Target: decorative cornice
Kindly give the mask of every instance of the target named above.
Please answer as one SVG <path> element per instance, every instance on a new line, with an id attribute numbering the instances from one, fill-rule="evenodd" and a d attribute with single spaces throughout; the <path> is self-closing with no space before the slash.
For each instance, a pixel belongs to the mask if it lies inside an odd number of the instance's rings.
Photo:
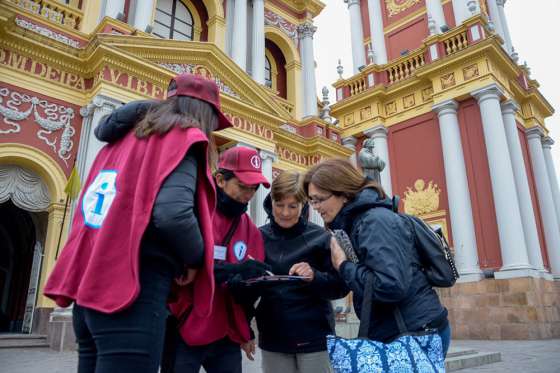
<path id="1" fill-rule="evenodd" d="M 387 128 L 382 124 L 378 124 L 376 125 L 370 129 L 364 131 L 364 135 L 370 138 L 376 139 L 377 138 L 382 138 L 386 139 L 388 134 Z"/>
<path id="2" fill-rule="evenodd" d="M 555 142 L 554 141 L 550 136 L 546 136 L 542 138 L 542 140 L 543 148 L 550 149 L 551 149 Z"/>

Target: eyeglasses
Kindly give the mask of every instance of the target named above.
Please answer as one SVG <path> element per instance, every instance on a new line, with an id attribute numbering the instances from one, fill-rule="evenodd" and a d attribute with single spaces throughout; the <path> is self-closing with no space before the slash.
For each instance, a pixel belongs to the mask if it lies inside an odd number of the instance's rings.
<path id="1" fill-rule="evenodd" d="M 332 194 L 327 195 L 329 196 L 321 197 L 314 197 L 309 199 L 309 201 L 310 205 L 314 207 L 321 204 L 329 199 L 334 195 Z"/>

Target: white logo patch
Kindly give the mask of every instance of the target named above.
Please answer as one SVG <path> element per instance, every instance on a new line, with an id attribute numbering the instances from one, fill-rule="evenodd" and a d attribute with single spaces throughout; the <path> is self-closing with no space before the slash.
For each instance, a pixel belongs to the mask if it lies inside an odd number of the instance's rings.
<path id="1" fill-rule="evenodd" d="M 235 256 L 236 257 L 238 261 L 242 261 L 244 258 L 247 252 L 247 246 L 245 242 L 241 241 L 237 241 L 234 245 L 233 248 Z"/>
<path id="2" fill-rule="evenodd" d="M 260 169 L 261 165 L 261 160 L 259 156 L 257 155 L 255 155 L 251 157 L 250 162 L 252 166 L 256 169 Z"/>
<path id="3" fill-rule="evenodd" d="M 84 219 L 85 225 L 97 229 L 101 227 L 107 215 L 117 193 L 116 184 L 117 172 L 113 170 L 101 170 L 84 194 L 82 202 L 82 212 Z"/>

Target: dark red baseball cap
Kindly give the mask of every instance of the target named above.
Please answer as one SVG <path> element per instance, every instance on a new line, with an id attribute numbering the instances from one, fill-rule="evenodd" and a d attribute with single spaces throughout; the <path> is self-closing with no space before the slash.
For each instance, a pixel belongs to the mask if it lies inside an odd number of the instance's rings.
<path id="1" fill-rule="evenodd" d="M 221 154 L 218 166 L 219 169 L 225 169 L 233 172 L 234 174 L 243 184 L 250 185 L 262 184 L 266 188 L 270 188 L 270 183 L 262 173 L 262 161 L 257 151 L 248 147 L 236 146 L 225 151 Z"/>
<path id="2" fill-rule="evenodd" d="M 182 73 L 173 78 L 172 82 L 175 82 L 175 88 L 167 91 L 167 97 L 180 96 L 188 96 L 199 99 L 208 103 L 214 107 L 218 116 L 218 128 L 215 130 L 221 130 L 227 128 L 232 127 L 232 124 L 228 118 L 222 113 L 221 109 L 219 89 L 217 85 L 212 81 L 201 76 L 187 73 Z"/>

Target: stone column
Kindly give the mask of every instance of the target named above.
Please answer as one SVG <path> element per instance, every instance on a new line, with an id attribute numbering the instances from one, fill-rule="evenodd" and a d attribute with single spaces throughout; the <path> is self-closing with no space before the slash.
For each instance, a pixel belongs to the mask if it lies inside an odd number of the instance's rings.
<path id="1" fill-rule="evenodd" d="M 554 143 L 551 137 L 547 136 L 542 139 L 544 157 L 547 169 L 548 176 L 550 180 L 551 193 L 553 198 L 558 221 L 560 224 L 560 192 L 552 155 L 551 148 Z"/>
<path id="2" fill-rule="evenodd" d="M 360 67 L 366 65 L 365 52 L 363 37 L 363 29 L 360 5 L 360 0 L 344 0 L 348 5 L 350 15 L 351 37 L 352 46 L 353 68 L 354 74 L 358 73 Z"/>
<path id="3" fill-rule="evenodd" d="M 136 2 L 134 18 L 133 23 L 134 27 L 142 31 L 146 31 L 147 27 L 152 25 L 153 18 L 154 12 L 154 0 L 144 0 L 142 1 L 138 1 Z"/>
<path id="4" fill-rule="evenodd" d="M 498 8 L 499 16 L 503 32 L 503 36 L 505 43 L 506 47 L 506 51 L 511 55 L 513 53 L 513 49 L 511 37 L 507 21 L 507 16 L 506 18 L 504 7 L 506 0 L 495 0 Z"/>
<path id="5" fill-rule="evenodd" d="M 303 57 L 302 59 L 303 69 L 304 103 L 304 110 L 303 117 L 314 116 L 318 116 L 315 69 L 315 64 L 313 42 L 313 36 L 317 29 L 310 20 L 297 27 L 302 45 L 301 49 Z"/>
<path id="6" fill-rule="evenodd" d="M 385 163 L 385 168 L 381 171 L 380 175 L 381 179 L 381 184 L 386 193 L 391 196 L 393 195 L 392 190 L 391 174 L 390 165 L 388 145 L 387 136 L 388 133 L 386 128 L 383 124 L 379 124 L 363 133 L 374 140 L 375 147 L 377 154 Z"/>
<path id="7" fill-rule="evenodd" d="M 457 114 L 458 103 L 452 99 L 435 105 L 433 109 L 438 115 L 439 124 L 443 155 L 452 233 L 458 271 L 461 276 L 460 281 L 465 282 L 478 281 L 483 277 L 479 266 L 475 232 L 467 175 Z"/>
<path id="8" fill-rule="evenodd" d="M 497 223 L 502 256 L 502 267 L 499 272 L 494 273 L 496 278 L 503 278 L 527 276 L 530 267 L 527 247 L 525 243 L 524 231 L 515 181 L 500 105 L 500 99 L 503 95 L 502 90 L 495 83 L 471 93 L 471 95 L 477 99 L 480 109 L 491 178 L 493 197 L 496 210 Z"/>
<path id="9" fill-rule="evenodd" d="M 437 34 L 439 34 L 442 32 L 441 29 L 442 26 L 446 25 L 446 22 L 441 0 L 426 0 L 426 6 L 429 14 L 435 22 Z"/>
<path id="10" fill-rule="evenodd" d="M 505 35 L 501 17 L 498 5 L 498 0 L 489 0 L 487 1 L 489 16 L 490 14 L 490 20 L 493 24 L 498 35 L 505 41 Z M 509 54 L 510 50 L 505 44 L 504 47 Z M 503 8 L 503 3 L 502 6 Z"/>
<path id="11" fill-rule="evenodd" d="M 466 4 L 466 0 L 452 0 L 452 4 L 455 21 L 456 26 L 460 26 L 463 22 L 465 19 L 469 18 L 470 15 L 467 8 Z"/>
<path id="12" fill-rule="evenodd" d="M 265 47 L 264 16 L 264 0 L 253 0 L 253 16 L 252 39 L 252 76 L 255 81 L 260 84 L 265 84 Z"/>
<path id="13" fill-rule="evenodd" d="M 105 3 L 105 7 L 104 9 L 103 16 L 107 16 L 116 19 L 118 19 L 119 14 L 124 16 L 124 10 L 125 0 L 106 0 Z"/>
<path id="14" fill-rule="evenodd" d="M 268 217 L 263 207 L 263 203 L 270 190 L 260 185 L 255 195 L 251 201 L 250 209 L 250 213 L 254 223 L 259 227 L 266 224 Z M 272 165 L 275 159 L 275 154 L 267 151 L 262 150 L 259 152 L 262 162 L 262 174 L 272 183 Z"/>
<path id="15" fill-rule="evenodd" d="M 380 0 L 368 0 L 368 8 L 370 23 L 370 28 L 372 43 L 372 47 L 374 55 L 374 60 L 376 64 L 386 64 L 388 61 L 385 40 L 383 19 Z"/>
<path id="16" fill-rule="evenodd" d="M 549 177 L 542 144 L 543 130 L 539 127 L 534 127 L 526 131 L 532 163 L 541 215 L 548 252 L 551 270 L 555 279 L 560 279 L 560 234 L 558 220 L 553 195 L 550 184 L 550 177 Z"/>
<path id="17" fill-rule="evenodd" d="M 246 70 L 247 48 L 247 0 L 235 0 L 234 15 L 234 19 L 233 38 L 231 47 L 232 49 L 232 59 L 244 70 Z"/>
<path id="18" fill-rule="evenodd" d="M 225 14 L 226 22 L 226 41 L 225 39 L 226 47 L 225 51 L 231 58 L 232 54 L 233 32 L 234 28 L 234 14 L 235 0 L 227 0 L 226 7 L 226 16 Z"/>
<path id="19" fill-rule="evenodd" d="M 314 209 L 310 206 L 309 207 L 309 221 L 322 227 L 324 227 L 324 222 L 320 214 Z"/>
<path id="20" fill-rule="evenodd" d="M 525 241 L 531 266 L 535 269 L 540 272 L 544 271 L 542 256 L 535 217 L 525 164 L 515 117 L 515 112 L 520 109 L 517 104 L 511 99 L 501 104 L 502 113 L 508 146 L 512 164 L 521 215 L 524 231 Z"/>
<path id="21" fill-rule="evenodd" d="M 357 139 L 352 136 L 348 136 L 350 137 L 343 138 L 342 141 L 342 145 L 352 151 L 352 153 L 349 158 L 350 162 L 356 167 L 357 167 L 357 158 L 356 149 Z"/>

